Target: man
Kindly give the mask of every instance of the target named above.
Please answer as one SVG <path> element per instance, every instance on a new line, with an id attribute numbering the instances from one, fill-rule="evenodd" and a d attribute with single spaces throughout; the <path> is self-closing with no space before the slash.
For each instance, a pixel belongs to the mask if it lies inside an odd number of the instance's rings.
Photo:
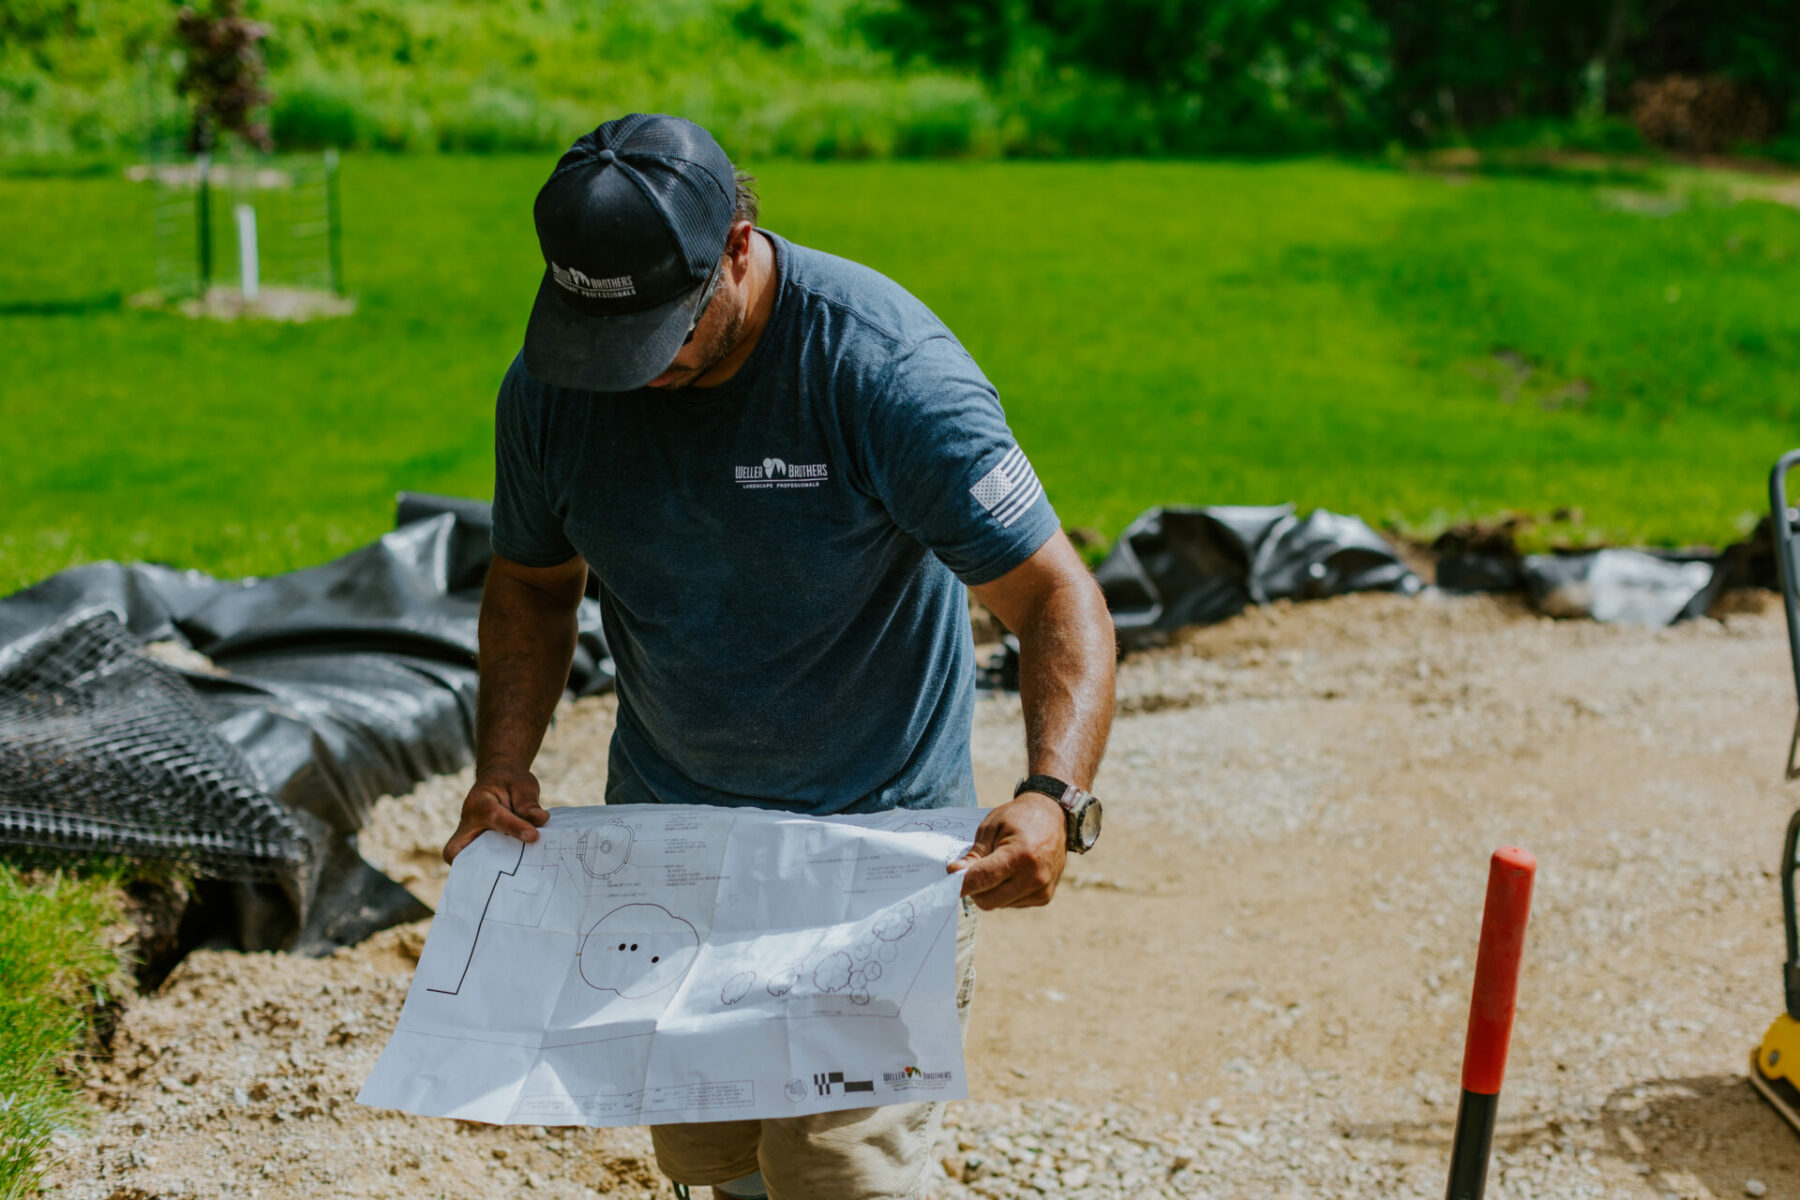
<path id="1" fill-rule="evenodd" d="M 483 599 L 476 777 L 446 859 L 488 829 L 530 841 L 547 818 L 530 767 L 568 675 L 580 598 L 592 567 L 617 675 L 618 715 L 610 749 L 607 802 L 751 805 L 817 815 L 976 803 L 969 747 L 974 660 L 964 583 L 1019 637 L 1027 746 L 1020 792 L 988 816 L 963 861 L 962 1008 L 972 987 L 972 911 L 1048 903 L 1071 845 L 1084 851 L 1098 833 L 1098 806 L 1087 793 L 1109 732 L 1113 699 L 1113 628 L 1098 589 L 1068 542 L 987 381 L 947 329 L 918 301 L 877 273 L 759 230 L 755 194 L 706 131 L 678 118 L 636 114 L 603 124 L 564 155 L 534 205 L 546 268 L 520 354 L 499 391 L 493 561 Z M 654 1127 L 659 1165 L 680 1184 L 713 1185 L 718 1197 L 903 1198 L 922 1188 L 940 1105 L 919 1103 L 792 1119 Z"/>

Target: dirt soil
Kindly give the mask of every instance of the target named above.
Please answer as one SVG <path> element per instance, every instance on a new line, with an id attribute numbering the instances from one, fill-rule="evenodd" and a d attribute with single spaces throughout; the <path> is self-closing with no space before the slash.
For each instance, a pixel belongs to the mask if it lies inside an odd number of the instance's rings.
<path id="1" fill-rule="evenodd" d="M 1781 1005 L 1778 861 L 1783 826 L 1800 793 L 1780 780 L 1795 705 L 1780 612 L 1766 597 L 1723 619 L 1651 631 L 1538 618 L 1508 599 L 1368 596 L 1258 610 L 1122 664 L 1119 720 L 1097 789 L 1109 806 L 1101 846 L 1072 865 L 1053 907 L 985 919 L 969 1058 L 973 1101 L 953 1106 L 932 1176 L 936 1196 L 1442 1196 L 1488 852 L 1510 842 L 1532 849 L 1541 864 L 1489 1195 L 1497 1197 L 1800 1197 L 1800 1140 L 1748 1087 L 1748 1055 Z M 62 1136 L 53 1192 L 98 1200 L 227 1196 L 287 1200 L 396 1196 L 667 1196 L 642 1132 L 493 1128 L 358 1108 L 352 1099 L 398 1013 L 424 925 L 391 931 L 325 960 L 199 952 L 123 1014 L 112 1059 L 91 1066 L 92 1129 Z M 446 872 L 438 857 L 467 780 L 451 776 L 379 805 L 364 852 L 431 902 Z M 567 708 L 539 763 L 548 802 L 593 803 L 601 794 L 611 701 Z M 1023 764 L 1018 699 L 992 696 L 977 704 L 975 758 L 983 802 L 1002 801 Z"/>

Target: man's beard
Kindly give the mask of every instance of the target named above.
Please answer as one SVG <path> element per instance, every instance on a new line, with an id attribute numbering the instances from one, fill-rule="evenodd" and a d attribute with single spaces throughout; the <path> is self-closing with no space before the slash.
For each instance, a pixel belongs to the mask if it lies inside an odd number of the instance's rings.
<path id="1" fill-rule="evenodd" d="M 669 390 L 687 388 L 709 373 L 735 349 L 742 336 L 746 315 L 744 306 L 736 303 L 736 294 L 722 289 L 715 297 L 715 303 L 722 301 L 733 305 L 703 344 L 699 365 L 683 379 L 664 386 Z"/>

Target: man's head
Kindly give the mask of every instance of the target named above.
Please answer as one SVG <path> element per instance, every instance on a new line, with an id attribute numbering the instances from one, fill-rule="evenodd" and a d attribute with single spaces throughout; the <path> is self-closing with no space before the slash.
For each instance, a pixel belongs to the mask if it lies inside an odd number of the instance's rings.
<path id="1" fill-rule="evenodd" d="M 533 212 L 546 267 L 525 337 L 525 367 L 534 377 L 557 386 L 602 391 L 626 391 L 649 384 L 675 387 L 698 377 L 728 353 L 744 320 L 741 283 L 757 207 L 751 179 L 736 170 L 705 129 L 676 117 L 636 114 L 605 123 L 570 147 L 537 197 Z"/>

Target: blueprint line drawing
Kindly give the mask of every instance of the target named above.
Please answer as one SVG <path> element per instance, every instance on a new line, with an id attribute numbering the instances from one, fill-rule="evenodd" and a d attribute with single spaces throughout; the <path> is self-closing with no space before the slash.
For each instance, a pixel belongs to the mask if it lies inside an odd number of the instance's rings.
<path id="1" fill-rule="evenodd" d="M 820 997 L 841 997 L 858 1008 L 867 1008 L 878 992 L 884 992 L 894 1011 L 871 1011 L 867 1015 L 897 1015 L 920 962 L 911 960 L 895 968 L 917 927 L 917 914 L 911 902 L 905 901 L 876 913 L 874 920 L 845 939 L 829 939 L 807 957 L 789 964 L 769 979 L 765 987 L 771 997 L 780 999 L 793 995 L 810 995 L 816 1007 Z M 877 988 L 892 972 L 892 977 L 886 989 Z M 810 982 L 811 986 L 796 993 L 796 986 Z"/>
<path id="2" fill-rule="evenodd" d="M 481 929 L 486 926 L 488 914 L 503 879 L 515 877 L 523 864 L 526 843 L 520 841 L 518 855 L 514 862 L 512 869 L 496 871 L 473 936 L 470 940 L 467 956 L 458 975 L 456 987 L 450 989 L 428 988 L 431 992 L 449 995 L 459 995 L 478 945 Z"/>
<path id="3" fill-rule="evenodd" d="M 611 876 L 628 862 L 633 838 L 630 828 L 620 824 L 608 824 L 592 830 L 583 831 L 576 839 L 575 855 L 583 870 L 590 878 L 603 879 Z"/>
<path id="4" fill-rule="evenodd" d="M 358 1099 L 367 1104 L 488 1123 L 615 1125 L 782 1117 L 916 1100 L 966 1097 L 954 962 L 961 880 L 944 863 L 968 845 L 986 812 L 974 808 L 816 818 L 763 809 L 675 805 L 603 806 L 553 809 L 530 845 L 485 832 L 457 857 L 397 1024 Z M 843 1087 L 807 1088 L 813 1077 L 843 1079 Z"/>
<path id="5" fill-rule="evenodd" d="M 743 1000 L 758 979 L 755 971 L 743 970 L 732 976 L 721 989 L 720 1000 L 724 1006 L 733 1006 Z"/>
<path id="6" fill-rule="evenodd" d="M 581 976 L 590 987 L 633 999 L 653 995 L 679 982 L 685 976 L 699 949 L 699 936 L 691 923 L 657 904 L 633 904 L 620 907 L 602 917 L 587 934 L 577 954 Z"/>

